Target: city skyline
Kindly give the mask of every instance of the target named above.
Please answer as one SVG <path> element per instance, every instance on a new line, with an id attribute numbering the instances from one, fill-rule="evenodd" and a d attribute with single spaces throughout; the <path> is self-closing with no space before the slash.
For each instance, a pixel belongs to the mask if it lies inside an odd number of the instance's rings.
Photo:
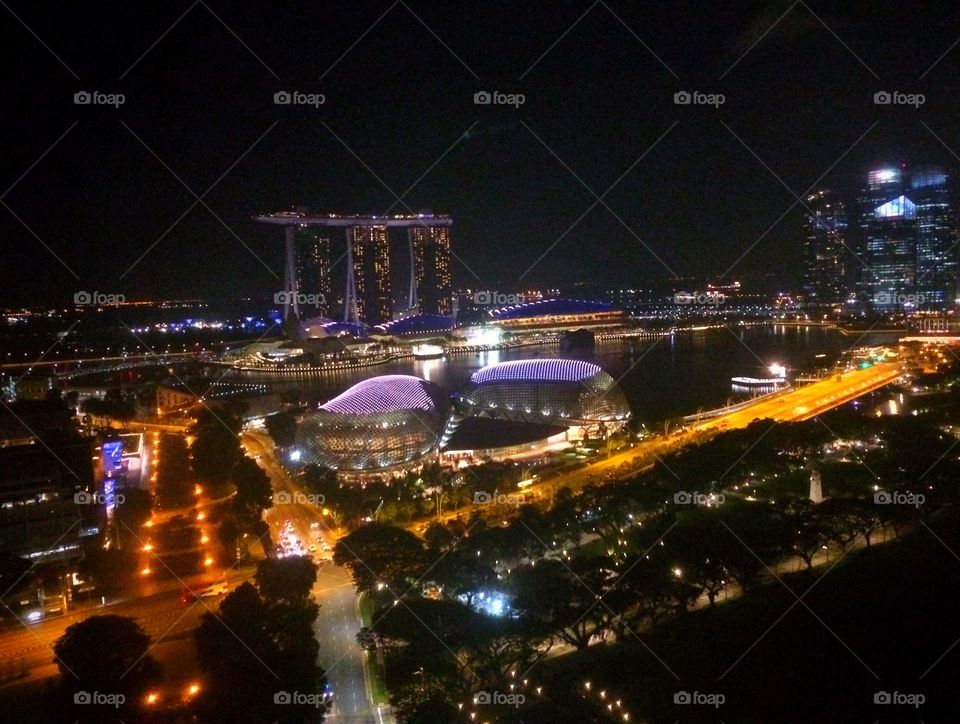
<path id="1" fill-rule="evenodd" d="M 923 310 L 944 312 L 954 307 L 958 293 L 958 222 L 956 208 L 952 202 L 950 177 L 942 168 L 928 165 L 915 167 L 903 162 L 898 166 L 877 166 L 865 172 L 859 188 L 838 190 L 820 189 L 807 197 L 806 203 L 803 289 L 807 306 L 835 310 L 849 304 L 879 312 Z"/>
<path id="2" fill-rule="evenodd" d="M 47 44 L 52 54 L 10 16 L 12 50 L 29 60 L 11 96 L 24 114 L 4 121 L 9 162 L 0 227 L 10 264 L 25 271 L 4 289 L 5 304 L 25 303 L 38 295 L 68 300 L 70 287 L 89 288 L 104 273 L 130 298 L 226 297 L 240 286 L 265 295 L 283 276 L 283 257 L 268 231 L 250 222 L 252 213 L 294 205 L 391 213 L 440 208 L 458 219 L 457 254 L 450 265 L 454 285 L 481 288 L 553 287 L 599 276 L 619 285 L 672 276 L 745 280 L 769 291 L 800 288 L 805 188 L 852 186 L 867 167 L 904 161 L 939 165 L 954 177 L 957 140 L 950 134 L 957 101 L 948 84 L 957 60 L 946 25 L 939 22 L 884 22 L 898 17 L 892 4 L 877 3 L 864 17 L 844 9 L 800 5 L 729 11 L 712 27 L 669 7 L 652 10 L 598 4 L 544 18 L 534 10 L 464 10 L 470 31 L 430 8 L 361 4 L 349 13 L 309 8 L 292 35 L 244 14 L 197 6 L 151 48 L 178 17 L 158 9 L 132 20 L 121 10 L 102 27 L 127 19 L 131 30 L 116 36 L 97 61 L 80 63 L 92 38 L 65 32 L 72 16 L 34 17 L 29 10 L 16 13 Z M 314 44 L 312 27 L 337 27 L 337 42 Z M 195 46 L 220 60 L 197 65 L 184 50 Z M 42 99 L 63 98 L 49 113 L 30 116 Z M 103 105 L 112 91 L 124 93 L 123 104 Z M 49 199 L 57 199 L 57 215 L 44 212 Z M 884 51 L 898 46 L 896 64 Z M 204 269 L 203 284 L 190 269 Z M 689 58 L 688 45 L 703 51 Z"/>
<path id="3" fill-rule="evenodd" d="M 341 317 L 344 322 L 378 324 L 388 322 L 397 317 L 415 314 L 450 314 L 453 308 L 453 292 L 450 273 L 451 259 L 450 227 L 453 222 L 450 216 L 429 214 L 374 216 L 335 214 L 317 214 L 301 210 L 256 216 L 257 222 L 282 226 L 284 233 L 285 271 L 282 290 L 274 294 L 274 302 L 282 306 L 283 319 L 304 322 L 310 319 Z M 404 303 L 397 305 L 392 289 L 397 258 L 391 252 L 390 229 L 406 229 L 408 278 Z M 339 305 L 334 294 L 334 270 L 342 260 L 345 273 L 344 285 L 336 288 L 342 299 L 342 314 L 334 311 Z M 331 248 L 331 229 L 344 234 L 345 244 Z"/>
<path id="4" fill-rule="evenodd" d="M 960 583 L 960 97 L 960 7 L 880 1 L 762 0 L 740 3 L 577 1 L 565 3 L 394 0 L 237 4 L 220 0 L 42 5 L 0 1 L 6 68 L 0 143 L 0 717 L 19 722 L 438 724 L 749 722 L 958 721 L 960 662 L 953 591 Z"/>

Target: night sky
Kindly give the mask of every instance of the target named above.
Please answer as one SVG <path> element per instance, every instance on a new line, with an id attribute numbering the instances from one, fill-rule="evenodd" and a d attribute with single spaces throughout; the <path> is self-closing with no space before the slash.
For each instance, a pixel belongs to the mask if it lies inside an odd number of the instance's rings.
<path id="1" fill-rule="evenodd" d="M 0 11 L 3 64 L 0 304 L 63 304 L 79 289 L 124 293 L 129 299 L 266 295 L 279 288 L 282 233 L 251 222 L 251 215 L 300 205 L 323 211 L 375 213 L 429 210 L 454 216 L 455 285 L 495 289 L 563 285 L 580 280 L 629 285 L 676 275 L 744 280 L 771 291 L 798 283 L 802 209 L 794 197 L 815 183 L 852 192 L 869 164 L 936 162 L 958 177 L 960 130 L 957 126 L 960 6 L 895 2 L 637 3 L 424 2 L 238 3 L 188 1 L 164 3 L 11 3 Z M 883 90 L 925 94 L 922 107 L 876 106 L 872 95 Z M 675 105 L 672 97 L 680 90 L 725 94 L 722 107 Z M 80 90 L 125 94 L 120 108 L 73 104 Z M 481 89 L 525 95 L 521 108 L 474 104 Z M 280 90 L 325 94 L 321 107 L 274 105 Z"/>

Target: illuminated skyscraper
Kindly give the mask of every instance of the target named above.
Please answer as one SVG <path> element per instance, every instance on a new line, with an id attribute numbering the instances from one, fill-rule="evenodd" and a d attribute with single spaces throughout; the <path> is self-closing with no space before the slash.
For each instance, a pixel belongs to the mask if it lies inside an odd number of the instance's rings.
<path id="1" fill-rule="evenodd" d="M 896 167 L 873 169 L 868 173 L 868 183 L 861 196 L 862 268 L 860 286 L 861 295 L 877 309 L 885 311 L 923 309 L 943 309 L 951 305 L 956 294 L 957 276 L 956 250 L 953 246 L 956 238 L 955 225 L 947 193 L 947 175 L 939 169 L 927 168 L 912 172 Z"/>
<path id="2" fill-rule="evenodd" d="M 895 310 L 913 299 L 915 284 L 915 249 L 916 211 L 915 204 L 904 195 L 903 172 L 898 168 L 883 168 L 869 171 L 868 183 L 861 196 L 862 262 L 866 265 L 861 270 L 861 291 L 867 302 L 882 310 Z"/>
<path id="3" fill-rule="evenodd" d="M 305 305 L 302 301 L 298 304 L 299 315 L 302 319 L 320 316 L 328 317 L 332 300 L 331 271 L 331 252 L 330 239 L 326 228 L 304 226 L 295 227 L 294 236 L 297 286 L 299 294 L 307 297 L 311 302 Z"/>
<path id="4" fill-rule="evenodd" d="M 846 286 L 844 257 L 847 231 L 847 215 L 843 204 L 829 190 L 819 190 L 807 196 L 806 201 L 804 260 L 804 292 L 808 305 L 818 306 L 842 303 L 846 296 Z"/>
<path id="5" fill-rule="evenodd" d="M 427 213 L 387 215 L 379 216 L 331 214 L 315 214 L 298 209 L 256 216 L 255 221 L 284 227 L 285 241 L 284 285 L 282 294 L 285 320 L 292 316 L 299 319 L 331 314 L 331 230 L 346 230 L 346 276 L 343 319 L 352 322 L 362 321 L 374 326 L 392 320 L 389 229 L 403 228 L 408 230 L 411 270 L 410 307 L 419 307 L 422 313 L 450 314 L 452 304 L 449 226 L 453 223 L 450 216 Z M 326 303 L 321 303 L 318 315 L 312 308 L 313 300 L 307 299 L 305 307 L 300 300 L 310 294 L 322 295 Z"/>
<path id="6" fill-rule="evenodd" d="M 449 226 L 411 226 L 408 230 L 411 260 L 411 275 L 409 299 L 409 308 L 417 307 L 422 314 L 449 314 L 451 310 L 452 298 L 450 259 L 450 233 Z"/>
<path id="7" fill-rule="evenodd" d="M 916 205 L 917 263 L 917 292 L 922 301 L 921 306 L 933 309 L 942 309 L 952 305 L 957 293 L 957 273 L 958 269 L 956 244 L 957 238 L 953 214 L 949 197 L 947 174 L 937 168 L 924 168 L 913 172 L 910 194 Z"/>
<path id="8" fill-rule="evenodd" d="M 372 325 L 392 320 L 392 312 L 389 242 L 386 225 L 351 226 L 347 231 L 348 255 L 347 307 L 344 314 L 349 321 L 361 320 Z"/>

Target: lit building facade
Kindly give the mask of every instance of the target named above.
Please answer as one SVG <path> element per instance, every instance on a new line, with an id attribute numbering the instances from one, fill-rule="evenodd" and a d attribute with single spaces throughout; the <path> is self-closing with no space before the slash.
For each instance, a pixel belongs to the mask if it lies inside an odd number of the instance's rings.
<path id="1" fill-rule="evenodd" d="M 450 230 L 448 226 L 427 226 L 411 226 L 408 231 L 411 261 L 411 274 L 409 308 L 418 308 L 421 314 L 450 314 L 452 306 L 452 296 Z"/>
<path id="2" fill-rule="evenodd" d="M 392 308 L 389 240 L 386 226 L 376 226 L 353 226 L 348 231 L 348 261 L 350 269 L 348 277 L 348 307 L 346 311 L 348 322 L 362 320 L 369 324 L 378 324 L 392 319 Z M 350 307 L 351 301 L 355 308 L 355 313 Z M 349 289 L 352 280 L 353 290 Z"/>
<path id="3" fill-rule="evenodd" d="M 450 314 L 452 310 L 450 227 L 452 222 L 451 216 L 426 213 L 374 216 L 334 214 L 315 214 L 301 209 L 255 216 L 257 222 L 283 227 L 285 232 L 284 303 L 284 319 L 294 316 L 299 320 L 321 316 L 331 317 L 331 231 L 346 232 L 346 280 L 344 298 L 343 321 L 349 323 L 380 324 L 392 320 L 390 229 L 407 229 L 410 254 L 410 305 L 425 314 Z M 302 312 L 299 308 L 300 294 L 323 294 L 326 308 L 316 315 L 311 300 Z"/>
<path id="4" fill-rule="evenodd" d="M 808 306 L 831 306 L 843 302 L 846 296 L 846 270 L 844 262 L 848 226 L 846 209 L 830 190 L 819 190 L 807 196 L 805 205 L 807 212 L 804 225 L 804 276 L 803 289 Z"/>
<path id="5" fill-rule="evenodd" d="M 332 296 L 331 269 L 331 247 L 329 234 L 326 229 L 303 225 L 295 229 L 294 235 L 297 288 L 301 295 L 315 295 L 311 302 L 300 310 L 300 319 L 329 316 Z"/>
<path id="6" fill-rule="evenodd" d="M 922 297 L 924 307 L 932 309 L 944 309 L 952 305 L 957 296 L 957 235 L 952 207 L 950 203 L 947 174 L 936 168 L 924 168 L 913 172 L 910 192 L 916 206 L 917 270 L 916 284 L 918 297 Z"/>
<path id="7" fill-rule="evenodd" d="M 860 223 L 863 268 L 860 277 L 860 291 L 863 298 L 880 311 L 910 311 L 916 309 L 944 309 L 953 304 L 957 286 L 956 229 L 948 193 L 948 176 L 937 168 L 927 168 L 911 171 L 894 167 L 886 167 L 869 171 L 867 187 L 862 191 Z"/>

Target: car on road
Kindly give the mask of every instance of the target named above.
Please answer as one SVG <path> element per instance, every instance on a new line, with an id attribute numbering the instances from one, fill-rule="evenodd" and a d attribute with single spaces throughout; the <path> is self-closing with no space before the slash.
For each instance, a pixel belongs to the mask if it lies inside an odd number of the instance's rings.
<path id="1" fill-rule="evenodd" d="M 180 598 L 181 604 L 187 604 L 205 598 L 226 595 L 229 591 L 229 586 L 224 580 L 205 587 L 196 589 L 184 588 Z"/>

